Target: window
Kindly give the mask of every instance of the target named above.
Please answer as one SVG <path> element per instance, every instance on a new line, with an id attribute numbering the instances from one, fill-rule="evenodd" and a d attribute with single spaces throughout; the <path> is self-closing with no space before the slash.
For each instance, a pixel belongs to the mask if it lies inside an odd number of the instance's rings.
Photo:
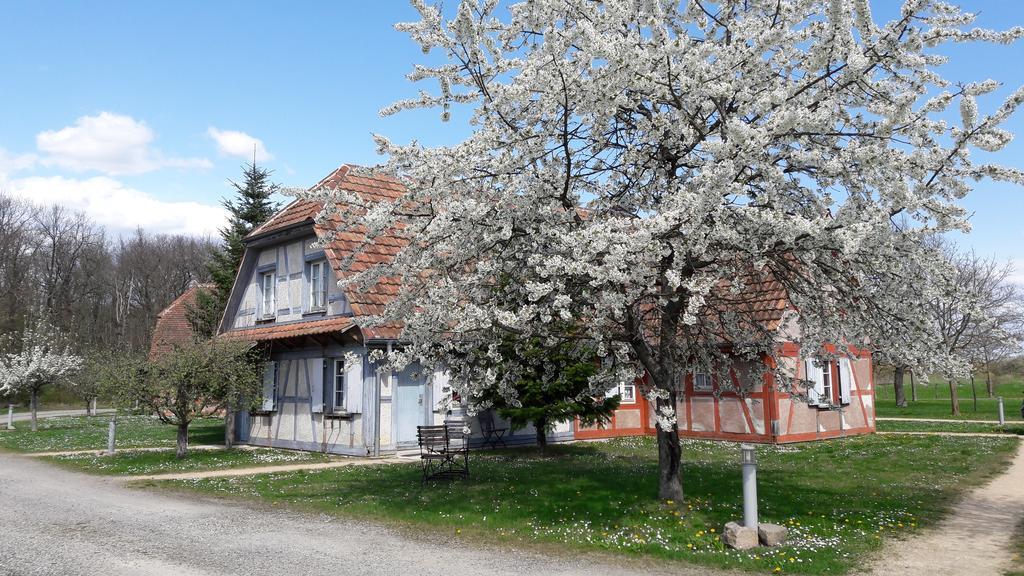
<path id="1" fill-rule="evenodd" d="M 631 384 L 621 384 L 620 387 L 620 391 L 621 403 L 631 404 L 636 402 L 636 389 L 635 385 Z"/>
<path id="2" fill-rule="evenodd" d="M 345 401 L 345 365 L 343 359 L 338 359 L 333 362 L 335 367 L 333 374 L 332 389 L 335 411 L 343 411 L 345 408 L 344 399 Z"/>
<path id="3" fill-rule="evenodd" d="M 310 265 L 309 278 L 310 285 L 309 304 L 310 311 L 314 311 L 325 310 L 327 303 L 327 269 L 326 262 L 322 260 L 314 262 Z"/>
<path id="4" fill-rule="evenodd" d="M 832 369 L 832 363 L 830 362 L 822 361 L 821 365 L 822 375 L 822 380 L 821 401 L 828 403 L 833 402 Z"/>
<path id="5" fill-rule="evenodd" d="M 261 282 L 262 292 L 262 316 L 265 318 L 271 318 L 276 315 L 275 304 L 276 272 L 272 271 L 262 274 Z"/>
<path id="6" fill-rule="evenodd" d="M 708 392 L 712 391 L 712 380 L 709 374 L 704 372 L 695 372 L 693 375 L 693 390 L 696 392 Z"/>

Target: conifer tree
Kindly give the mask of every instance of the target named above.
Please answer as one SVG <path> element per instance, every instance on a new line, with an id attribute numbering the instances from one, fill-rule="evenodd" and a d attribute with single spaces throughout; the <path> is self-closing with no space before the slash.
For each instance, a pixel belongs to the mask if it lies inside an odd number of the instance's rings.
<path id="1" fill-rule="evenodd" d="M 217 332 L 217 325 L 226 306 L 244 251 L 244 238 L 257 227 L 268 220 L 278 209 L 278 204 L 270 199 L 279 189 L 279 185 L 271 181 L 272 170 L 256 166 L 255 158 L 251 163 L 243 164 L 243 183 L 229 180 L 238 195 L 233 199 L 225 198 L 222 203 L 229 213 L 228 225 L 219 230 L 224 245 L 213 253 L 208 269 L 215 287 L 210 291 L 201 291 L 197 296 L 196 305 L 188 311 L 188 319 L 197 337 L 211 337 Z"/>

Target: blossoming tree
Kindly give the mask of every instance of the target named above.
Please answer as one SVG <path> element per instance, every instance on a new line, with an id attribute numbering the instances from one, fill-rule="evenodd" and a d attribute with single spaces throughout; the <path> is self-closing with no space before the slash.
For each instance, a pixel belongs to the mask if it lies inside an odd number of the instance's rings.
<path id="1" fill-rule="evenodd" d="M 971 159 L 970 150 L 999 151 L 1012 137 L 999 127 L 1024 99 L 1021 89 L 983 115 L 976 99 L 1001 87 L 995 80 L 957 84 L 939 75 L 936 47 L 953 42 L 1016 40 L 1024 29 L 1001 32 L 969 28 L 974 16 L 936 0 L 907 0 L 895 20 L 877 23 L 866 0 L 535 0 L 500 9 L 497 0 L 462 1 L 450 21 L 433 5 L 413 0 L 421 21 L 399 25 L 427 52 L 443 53 L 443 64 L 416 66 L 409 79 L 436 83 L 437 90 L 386 108 L 384 114 L 435 106 L 447 120 L 452 106 L 471 109 L 473 132 L 464 142 L 446 147 L 400 145 L 378 136 L 378 147 L 409 191 L 399 202 L 370 203 L 344 190 L 320 190 L 313 195 L 357 207 L 338 212 L 329 201 L 320 222 L 331 223 L 353 256 L 373 249 L 378 235 L 396 236 L 401 247 L 395 259 L 363 258 L 372 264 L 345 281 L 359 287 L 382 281 L 397 287 L 398 296 L 373 323 L 402 321 L 407 345 L 392 361 L 447 362 L 458 387 L 512 389 L 486 362 L 455 361 L 473 354 L 496 355 L 495 336 L 509 332 L 551 343 L 580 338 L 605 361 L 593 379 L 595 391 L 645 372 L 644 392 L 656 405 L 660 498 L 681 499 L 680 448 L 674 411 L 685 372 L 695 364 L 718 365 L 731 359 L 770 360 L 776 349 L 757 296 L 766 283 L 782 287 L 796 310 L 802 353 L 819 354 L 825 342 L 863 345 L 899 324 L 905 338 L 921 328 L 916 315 L 932 289 L 924 285 L 911 299 L 881 289 L 899 280 L 908 261 L 942 267 L 941 260 L 920 258 L 923 237 L 969 227 L 958 201 L 982 177 L 1022 183 L 1021 172 Z M 369 243 L 343 233 L 364 226 Z M 893 221 L 905 217 L 913 226 L 895 227 Z"/>
<path id="2" fill-rule="evenodd" d="M 71 353 L 69 347 L 55 328 L 45 319 L 41 319 L 23 332 L 20 345 L 20 352 L 0 356 L 0 393 L 21 393 L 28 392 L 30 396 L 31 430 L 37 432 L 37 418 L 39 394 L 44 387 L 59 384 L 72 385 L 70 378 L 81 368 L 82 358 Z"/>

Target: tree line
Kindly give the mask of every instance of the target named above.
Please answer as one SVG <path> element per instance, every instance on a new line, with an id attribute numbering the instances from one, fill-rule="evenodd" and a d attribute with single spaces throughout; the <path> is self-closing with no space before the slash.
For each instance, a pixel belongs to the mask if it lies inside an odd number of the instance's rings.
<path id="1" fill-rule="evenodd" d="M 37 412 L 43 390 L 59 390 L 91 407 L 99 395 L 118 406 L 150 413 L 178 429 L 177 456 L 184 457 L 188 451 L 188 427 L 197 416 L 225 413 L 226 445 L 232 444 L 232 412 L 257 398 L 263 367 L 263 352 L 250 344 L 213 338 L 244 250 L 243 238 L 277 211 L 272 197 L 279 188 L 270 181 L 270 172 L 253 164 L 243 166 L 243 183 L 231 182 L 237 197 L 222 200 L 229 216 L 218 243 L 208 238 L 149 234 L 140 229 L 125 237 L 109 238 L 107 232 L 84 215 L 59 206 L 40 206 L 0 193 L 0 241 L 4 250 L 0 268 L 4 314 L 0 319 L 0 395 L 30 402 L 32 431 L 37 429 Z M 194 338 L 152 358 L 147 354 L 158 313 L 194 283 L 210 282 L 212 287 L 201 291 L 196 305 L 187 311 Z"/>
<path id="2" fill-rule="evenodd" d="M 193 283 L 210 281 L 209 263 L 219 244 L 215 239 L 182 235 L 153 233 L 140 228 L 129 234 L 117 236 L 84 214 L 59 205 L 39 205 L 0 191 L 0 335 L 22 334 L 38 317 L 44 317 L 66 336 L 77 353 L 88 354 L 97 351 L 137 354 L 148 350 L 152 331 L 159 313 Z M 16 346 L 19 341 L 16 337 L 9 345 Z"/>

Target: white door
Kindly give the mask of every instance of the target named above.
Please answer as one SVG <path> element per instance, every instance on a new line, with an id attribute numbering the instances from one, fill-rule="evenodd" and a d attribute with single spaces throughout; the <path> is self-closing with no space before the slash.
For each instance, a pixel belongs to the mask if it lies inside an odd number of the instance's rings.
<path id="1" fill-rule="evenodd" d="M 421 373 L 414 378 L 414 371 L 411 367 L 397 374 L 396 385 L 394 390 L 395 430 L 395 437 L 397 445 L 415 445 L 417 441 L 417 426 L 426 425 L 426 387 Z"/>

